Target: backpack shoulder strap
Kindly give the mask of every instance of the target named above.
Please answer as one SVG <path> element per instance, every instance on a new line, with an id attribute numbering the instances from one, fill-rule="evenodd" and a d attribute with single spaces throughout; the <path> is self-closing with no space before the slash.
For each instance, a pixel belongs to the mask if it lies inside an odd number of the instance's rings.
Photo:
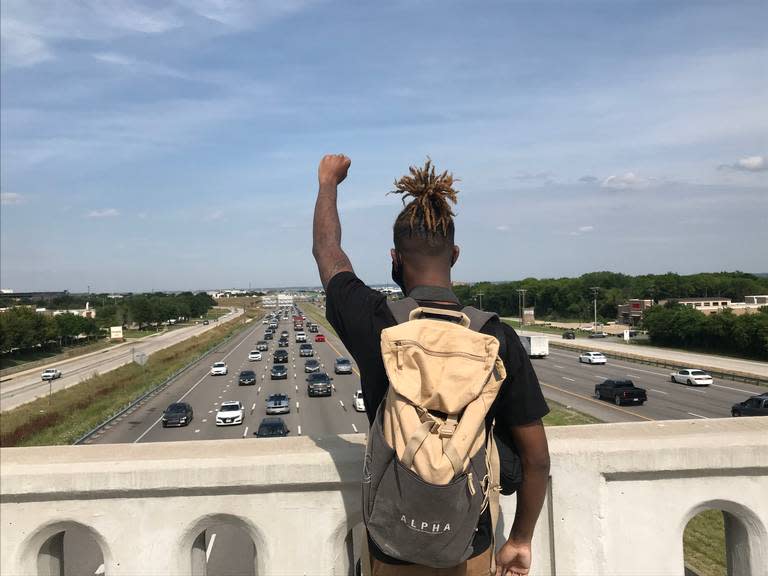
<path id="1" fill-rule="evenodd" d="M 419 307 L 418 303 L 415 299 L 408 297 L 394 301 L 388 300 L 387 305 L 397 324 L 401 324 L 407 322 L 409 319 L 410 312 Z"/>
<path id="2" fill-rule="evenodd" d="M 497 314 L 492 312 L 482 311 L 470 306 L 462 308 L 462 312 L 470 319 L 470 324 L 469 328 L 474 331 L 480 331 L 483 327 L 487 323 L 494 318 L 498 318 Z"/>

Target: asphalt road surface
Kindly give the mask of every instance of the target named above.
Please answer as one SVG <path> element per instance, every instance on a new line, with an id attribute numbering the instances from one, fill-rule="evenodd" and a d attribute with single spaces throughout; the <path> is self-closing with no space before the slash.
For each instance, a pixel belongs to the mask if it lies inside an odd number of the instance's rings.
<path id="1" fill-rule="evenodd" d="M 272 354 L 277 348 L 277 339 L 269 341 L 269 350 L 262 353 L 262 360 L 250 362 L 247 355 L 263 337 L 266 326 L 258 321 L 221 349 L 184 373 L 160 394 L 91 439 L 87 443 L 165 442 L 241 438 L 254 442 L 260 441 L 253 435 L 265 414 L 265 401 L 269 394 L 282 391 L 290 396 L 291 412 L 283 416 L 291 434 L 319 436 L 368 431 L 366 414 L 354 411 L 353 395 L 361 387 L 356 365 L 352 375 L 333 374 L 334 359 L 340 356 L 350 357 L 340 341 L 320 326 L 320 333 L 326 336 L 326 342 L 314 342 L 315 334 L 307 332 L 308 341 L 313 345 L 315 356 L 333 379 L 334 391 L 331 397 L 311 398 L 307 397 L 303 358 L 299 356 L 299 344 L 295 342 L 292 319 L 280 320 L 276 336 L 284 330 L 289 332 L 289 376 L 287 380 L 271 380 Z M 552 349 L 549 358 L 532 360 L 546 397 L 607 422 L 729 417 L 731 404 L 766 390 L 749 384 L 720 380 L 708 388 L 694 388 L 672 383 L 667 371 L 634 363 L 609 359 L 606 366 L 579 364 L 577 353 Z M 207 531 L 205 535 L 209 574 L 253 575 L 254 550 L 249 538 L 234 526 L 222 525 Z M 619 406 L 593 398 L 594 386 L 606 378 L 629 378 L 648 391 L 648 400 L 644 406 Z M 189 425 L 181 428 L 162 428 L 161 413 L 170 403 L 184 401 L 193 405 L 194 417 Z M 239 400 L 246 408 L 243 424 L 234 426 L 215 426 L 215 414 L 221 402 Z M 238 375 L 242 369 L 253 369 L 258 375 L 256 386 L 238 386 Z M 216 361 L 225 361 L 229 369 L 226 376 L 210 376 L 210 365 Z M 83 574 L 97 568 L 100 560 L 94 555 Z M 68 549 L 84 549 L 73 544 Z"/>
<path id="2" fill-rule="evenodd" d="M 219 322 L 211 321 L 208 325 L 200 324 L 174 329 L 136 342 L 117 345 L 101 351 L 84 355 L 53 364 L 14 374 L 3 379 L 0 383 L 0 411 L 6 411 L 49 394 L 77 384 L 97 373 L 101 374 L 115 369 L 133 361 L 135 354 L 142 353 L 149 355 L 218 326 L 223 322 L 238 317 L 243 313 L 242 309 L 232 309 L 228 313 L 220 318 Z M 60 368 L 63 376 L 51 382 L 41 380 L 41 372 L 48 367 Z"/>

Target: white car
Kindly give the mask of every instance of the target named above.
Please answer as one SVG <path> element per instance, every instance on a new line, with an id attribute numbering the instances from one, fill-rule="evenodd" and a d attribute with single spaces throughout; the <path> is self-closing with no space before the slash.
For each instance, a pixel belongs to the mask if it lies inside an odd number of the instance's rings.
<path id="1" fill-rule="evenodd" d="M 220 361 L 213 364 L 211 368 L 210 374 L 214 376 L 219 375 L 228 375 L 228 368 L 226 362 Z"/>
<path id="2" fill-rule="evenodd" d="M 597 352 L 585 352 L 580 355 L 579 358 L 580 363 L 599 364 L 606 364 L 607 360 L 603 353 Z"/>
<path id="3" fill-rule="evenodd" d="M 241 402 L 237 401 L 228 401 L 222 403 L 216 414 L 216 426 L 222 426 L 242 424 L 244 415 L 244 408 Z"/>
<path id="4" fill-rule="evenodd" d="M 302 343 L 306 342 L 307 338 L 305 333 L 302 331 L 295 333 L 295 341 L 298 343 Z"/>
<path id="5" fill-rule="evenodd" d="M 670 378 L 672 382 L 690 385 L 693 386 L 708 386 L 712 384 L 713 380 L 712 376 L 701 370 L 697 369 L 682 369 L 677 372 L 671 373 Z"/>
<path id="6" fill-rule="evenodd" d="M 54 368 L 50 368 L 43 371 L 41 377 L 43 381 L 54 380 L 62 377 L 62 372 L 59 370 Z"/>
<path id="7" fill-rule="evenodd" d="M 353 397 L 354 407 L 356 411 L 361 412 L 365 412 L 365 406 L 362 391 L 358 390 Z"/>
<path id="8" fill-rule="evenodd" d="M 248 359 L 250 361 L 258 361 L 262 360 L 262 355 L 260 351 L 258 350 L 253 350 L 249 352 Z"/>

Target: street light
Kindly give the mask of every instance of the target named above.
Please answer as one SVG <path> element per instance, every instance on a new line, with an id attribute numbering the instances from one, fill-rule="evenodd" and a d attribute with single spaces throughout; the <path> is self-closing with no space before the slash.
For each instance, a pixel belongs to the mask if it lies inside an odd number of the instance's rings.
<path id="1" fill-rule="evenodd" d="M 477 293 L 475 296 L 475 298 L 479 299 L 479 307 L 481 311 L 483 309 L 482 302 L 482 298 L 484 294 L 485 293 Z"/>
<path id="2" fill-rule="evenodd" d="M 517 290 L 518 294 L 518 304 L 520 312 L 520 325 L 523 326 L 524 324 L 524 317 L 525 295 L 528 289 L 521 289 L 523 288 Z"/>
<path id="3" fill-rule="evenodd" d="M 592 291 L 594 303 L 594 316 L 593 329 L 592 333 L 595 334 L 596 332 L 597 321 L 596 308 L 597 295 L 598 295 L 600 288 L 598 287 L 591 287 L 590 290 Z"/>

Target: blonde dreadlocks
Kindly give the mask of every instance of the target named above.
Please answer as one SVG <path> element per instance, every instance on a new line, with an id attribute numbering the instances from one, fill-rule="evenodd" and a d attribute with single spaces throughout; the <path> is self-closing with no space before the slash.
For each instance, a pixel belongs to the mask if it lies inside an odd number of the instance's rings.
<path id="1" fill-rule="evenodd" d="M 438 175 L 432 163 L 431 159 L 427 158 L 425 165 L 419 168 L 413 166 L 409 168 L 410 175 L 406 175 L 395 181 L 395 190 L 389 193 L 402 195 L 402 201 L 405 206 L 396 219 L 394 226 L 394 237 L 395 245 L 398 250 L 406 249 L 432 253 L 453 247 L 454 225 L 453 221 L 454 213 L 449 202 L 456 204 L 458 191 L 453 186 L 457 180 L 446 171 Z M 417 244 L 409 241 L 405 247 L 406 239 L 420 240 Z M 408 197 L 413 199 L 405 204 Z"/>

